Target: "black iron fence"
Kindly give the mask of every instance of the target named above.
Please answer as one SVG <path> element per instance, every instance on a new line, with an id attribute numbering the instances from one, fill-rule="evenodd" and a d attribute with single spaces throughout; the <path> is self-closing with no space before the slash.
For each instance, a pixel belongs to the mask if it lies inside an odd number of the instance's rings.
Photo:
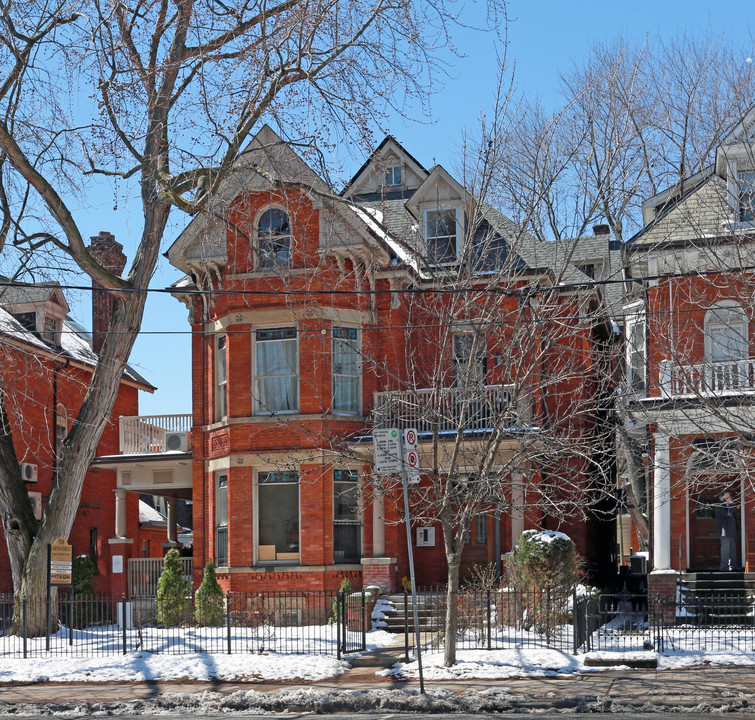
<path id="1" fill-rule="evenodd" d="M 35 657 L 50 655 L 93 656 L 142 651 L 152 653 L 255 653 L 266 652 L 334 655 L 338 657 L 366 649 L 366 633 L 370 629 L 371 599 L 363 592 L 301 592 L 228 593 L 210 611 L 190 595 L 173 607 L 169 616 L 159 609 L 154 597 L 72 596 L 62 592 L 51 602 L 14 601 L 12 596 L 0 596 L 0 656 Z M 578 590 L 531 592 L 509 589 L 479 591 L 462 590 L 457 597 L 456 634 L 458 649 L 511 649 L 548 647 L 572 654 L 600 651 L 626 652 L 648 650 L 664 653 L 687 651 L 715 653 L 752 651 L 755 647 L 755 598 L 747 592 L 677 592 L 673 598 L 650 597 L 639 593 L 591 594 Z M 417 609 L 422 647 L 440 649 L 445 641 L 447 598 L 445 588 L 419 592 Z M 410 594 L 394 600 L 393 613 L 403 634 L 407 653 L 415 644 L 413 612 Z"/>
<path id="2" fill-rule="evenodd" d="M 458 649 L 514 649 L 548 647 L 572 654 L 600 651 L 630 652 L 653 650 L 664 653 L 687 651 L 711 653 L 753 651 L 755 647 L 755 596 L 739 593 L 714 593 L 701 596 L 679 593 L 673 598 L 649 597 L 645 594 L 619 593 L 589 593 L 582 590 L 529 592 L 507 588 L 487 591 L 460 591 L 457 598 L 456 635 Z M 446 590 L 438 589 L 418 593 L 418 617 L 420 629 L 420 643 L 426 648 L 440 648 L 445 640 Z M 404 640 L 407 654 L 415 645 L 414 622 L 410 595 L 405 593 L 404 602 L 395 609 L 404 619 Z"/>
<path id="3" fill-rule="evenodd" d="M 202 653 L 259 653 L 267 651 L 281 653 L 343 655 L 364 650 L 369 621 L 367 599 L 363 590 L 355 593 L 318 591 L 301 592 L 229 593 L 210 611 L 190 595 L 171 607 L 169 613 L 160 610 L 154 597 L 119 597 L 104 595 L 72 597 L 63 592 L 52 601 L 37 603 L 24 599 L 15 604 L 12 596 L 0 596 L 0 656 L 31 657 L 50 654 L 84 656 L 110 655 L 135 651 L 177 654 Z"/>

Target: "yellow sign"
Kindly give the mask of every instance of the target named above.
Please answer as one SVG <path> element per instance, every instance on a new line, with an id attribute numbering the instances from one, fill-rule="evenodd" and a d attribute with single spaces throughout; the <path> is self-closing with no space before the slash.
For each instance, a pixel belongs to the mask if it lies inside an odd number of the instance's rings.
<path id="1" fill-rule="evenodd" d="M 49 546 L 50 569 L 50 585 L 68 585 L 72 584 L 73 558 L 72 552 L 73 552 L 72 546 L 68 544 L 65 538 L 59 537 L 56 541 Z"/>

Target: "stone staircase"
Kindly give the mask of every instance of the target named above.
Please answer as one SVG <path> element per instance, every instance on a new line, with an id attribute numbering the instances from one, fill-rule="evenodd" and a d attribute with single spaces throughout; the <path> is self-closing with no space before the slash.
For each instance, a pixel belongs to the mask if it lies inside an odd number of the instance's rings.
<path id="1" fill-rule="evenodd" d="M 444 622 L 443 610 L 445 597 L 445 593 L 422 592 L 418 594 L 418 617 L 421 632 L 433 632 L 442 629 Z M 413 609 L 411 593 L 405 598 L 404 593 L 399 594 L 383 595 L 382 599 L 389 601 L 392 606 L 392 610 L 384 613 L 386 625 L 383 629 L 390 633 L 403 634 L 405 630 L 405 617 L 408 617 L 409 633 L 414 631 Z"/>
<path id="2" fill-rule="evenodd" d="M 682 612 L 677 615 L 678 622 L 706 625 L 752 625 L 755 621 L 753 613 L 755 606 L 755 573 L 706 571 L 682 573 L 679 582 L 679 591 Z"/>

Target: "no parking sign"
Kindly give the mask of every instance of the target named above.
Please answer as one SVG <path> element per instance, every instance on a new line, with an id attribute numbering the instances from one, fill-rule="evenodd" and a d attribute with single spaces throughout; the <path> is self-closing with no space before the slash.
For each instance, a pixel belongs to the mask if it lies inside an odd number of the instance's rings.
<path id="1" fill-rule="evenodd" d="M 410 484 L 416 484 L 420 482 L 419 459 L 417 451 L 417 432 L 415 428 L 404 429 L 403 443 L 405 468 L 407 480 Z"/>

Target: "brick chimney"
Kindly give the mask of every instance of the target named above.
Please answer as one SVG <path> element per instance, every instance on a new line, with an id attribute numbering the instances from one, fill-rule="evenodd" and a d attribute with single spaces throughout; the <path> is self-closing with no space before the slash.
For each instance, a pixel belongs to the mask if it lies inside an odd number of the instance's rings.
<path id="1" fill-rule="evenodd" d="M 122 252 L 123 246 L 115 240 L 115 236 L 106 231 L 101 231 L 97 236 L 93 236 L 88 251 L 97 262 L 115 275 L 120 276 L 125 266 L 127 258 Z M 102 347 L 107 330 L 112 304 L 110 293 L 104 290 L 101 285 L 92 281 L 92 343 L 94 352 L 99 353 Z"/>
<path id="2" fill-rule="evenodd" d="M 595 236 L 602 235 L 606 235 L 610 234 L 610 228 L 608 224 L 597 224 L 593 226 L 593 232 Z"/>

